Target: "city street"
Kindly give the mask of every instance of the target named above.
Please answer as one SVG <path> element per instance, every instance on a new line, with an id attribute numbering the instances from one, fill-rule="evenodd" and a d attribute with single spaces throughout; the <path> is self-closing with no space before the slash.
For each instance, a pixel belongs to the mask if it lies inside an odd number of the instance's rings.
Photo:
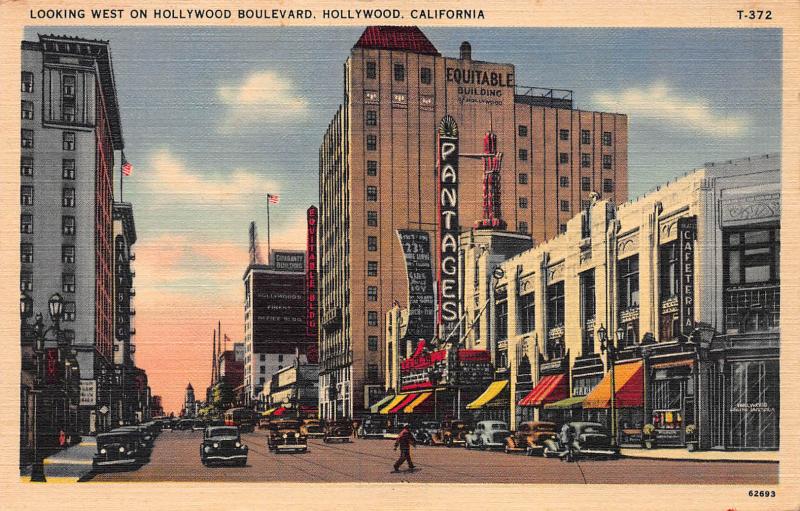
<path id="1" fill-rule="evenodd" d="M 502 483 L 681 484 L 778 484 L 778 463 L 771 463 L 668 461 L 625 458 L 611 461 L 585 460 L 578 463 L 568 463 L 557 460 L 454 448 L 419 446 L 411 452 L 417 469 L 413 472 L 392 473 L 392 465 L 397 457 L 391 440 L 356 440 L 352 443 L 326 444 L 319 439 L 310 440 L 308 452 L 299 454 L 276 454 L 267 450 L 265 433 L 260 431 L 242 436 L 249 447 L 248 465 L 244 467 L 205 467 L 200 464 L 199 449 L 202 439 L 202 432 L 166 430 L 156 440 L 150 463 L 135 471 L 98 474 L 89 479 L 94 482 L 145 481 L 228 481 L 347 482 Z"/>

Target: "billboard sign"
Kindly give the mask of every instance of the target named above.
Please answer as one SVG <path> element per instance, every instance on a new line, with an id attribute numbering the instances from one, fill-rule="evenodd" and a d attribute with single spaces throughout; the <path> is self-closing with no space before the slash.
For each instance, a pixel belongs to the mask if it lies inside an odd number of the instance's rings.
<path id="1" fill-rule="evenodd" d="M 404 253 L 408 285 L 408 307 L 409 313 L 406 337 L 414 340 L 421 339 L 429 341 L 433 338 L 435 325 L 434 308 L 433 270 L 430 244 L 430 237 L 427 232 L 416 230 L 397 230 L 396 232 Z"/>

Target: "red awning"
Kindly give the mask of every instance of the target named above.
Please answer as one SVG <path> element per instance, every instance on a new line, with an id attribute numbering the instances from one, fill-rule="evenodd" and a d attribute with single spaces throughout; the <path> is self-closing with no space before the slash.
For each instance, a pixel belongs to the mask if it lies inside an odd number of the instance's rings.
<path id="1" fill-rule="evenodd" d="M 388 411 L 389 414 L 393 414 L 401 412 L 401 411 L 418 397 L 419 393 L 411 393 L 406 396 L 402 401 Z"/>
<path id="2" fill-rule="evenodd" d="M 644 379 L 643 364 L 640 360 L 627 363 L 615 365 L 615 379 L 614 383 L 615 393 L 615 408 L 640 408 L 643 404 L 643 383 Z M 611 390 L 610 373 L 606 373 L 603 379 L 587 396 L 583 404 L 583 409 L 595 409 L 610 408 Z"/>
<path id="3" fill-rule="evenodd" d="M 566 375 L 562 374 L 543 376 L 531 392 L 518 402 L 518 406 L 540 406 L 544 404 L 559 401 L 568 397 L 568 388 Z"/>
<path id="4" fill-rule="evenodd" d="M 281 416 L 282 414 L 286 412 L 287 408 L 282 406 L 273 411 L 272 413 L 271 416 Z"/>

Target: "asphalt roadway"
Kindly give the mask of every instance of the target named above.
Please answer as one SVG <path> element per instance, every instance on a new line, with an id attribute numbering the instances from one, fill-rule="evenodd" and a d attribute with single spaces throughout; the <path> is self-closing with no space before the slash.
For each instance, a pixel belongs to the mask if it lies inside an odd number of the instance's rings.
<path id="1" fill-rule="evenodd" d="M 198 456 L 203 432 L 165 430 L 157 439 L 149 463 L 135 470 L 94 474 L 87 478 L 90 482 L 152 481 L 249 482 L 377 482 L 463 483 L 664 484 L 778 484 L 778 463 L 680 461 L 625 458 L 613 460 L 583 460 L 573 463 L 522 455 L 441 447 L 420 446 L 411 450 L 416 470 L 410 473 L 404 466 L 399 473 L 392 473 L 392 466 L 399 454 L 393 450 L 393 441 L 380 439 L 357 439 L 349 443 L 324 444 L 321 439 L 310 439 L 308 452 L 295 454 L 270 452 L 266 447 L 265 432 L 259 431 L 242 436 L 249 448 L 248 464 L 244 467 L 203 467 Z"/>

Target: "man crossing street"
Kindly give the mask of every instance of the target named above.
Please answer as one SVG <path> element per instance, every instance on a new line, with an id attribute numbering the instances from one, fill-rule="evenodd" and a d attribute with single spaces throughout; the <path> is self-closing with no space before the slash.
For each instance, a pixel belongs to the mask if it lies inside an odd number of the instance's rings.
<path id="1" fill-rule="evenodd" d="M 411 434 L 409 426 L 405 425 L 402 429 L 395 443 L 394 448 L 395 452 L 400 447 L 400 458 L 394 463 L 394 472 L 398 472 L 400 467 L 404 462 L 408 463 L 409 470 L 414 470 L 414 465 L 410 455 L 410 450 L 411 446 L 416 444 Z"/>

